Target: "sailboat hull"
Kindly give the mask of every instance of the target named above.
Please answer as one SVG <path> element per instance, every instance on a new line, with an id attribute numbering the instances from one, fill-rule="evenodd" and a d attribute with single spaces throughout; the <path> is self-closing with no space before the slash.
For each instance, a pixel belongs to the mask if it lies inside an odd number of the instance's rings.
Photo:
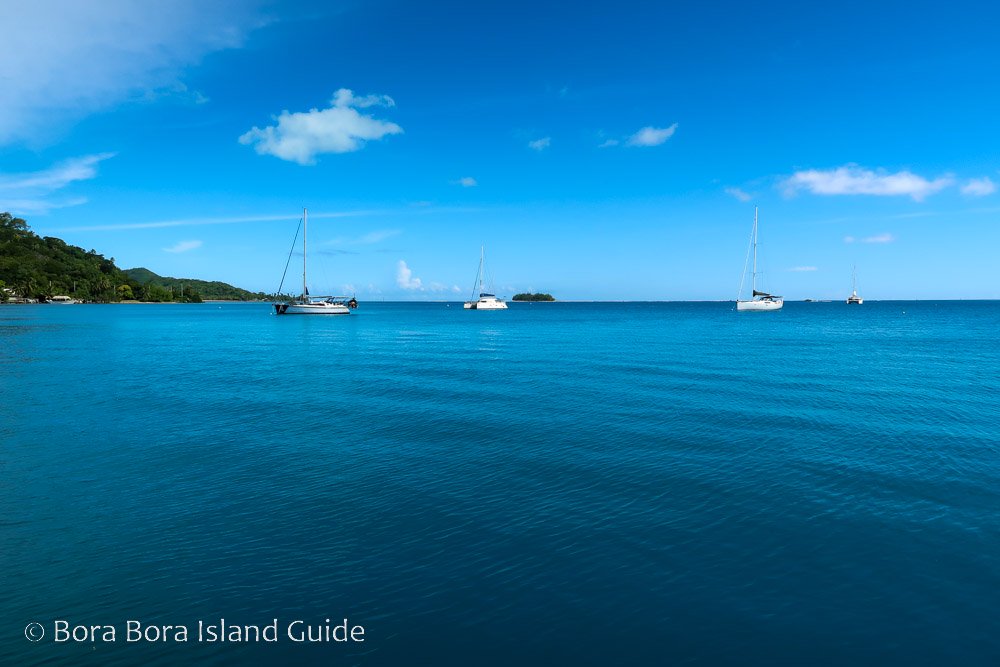
<path id="1" fill-rule="evenodd" d="M 330 303 L 321 302 L 317 303 L 295 304 L 276 304 L 276 314 L 301 315 L 345 315 L 350 314 L 350 310 L 345 304 L 339 303 Z"/>
<path id="2" fill-rule="evenodd" d="M 743 288 L 743 281 L 741 281 L 736 303 L 736 311 L 760 312 L 780 310 L 783 306 L 783 298 L 757 289 L 757 277 L 758 273 L 757 260 L 758 226 L 758 208 L 754 207 L 754 219 L 750 242 L 753 254 L 753 262 L 751 284 L 751 300 L 740 300 Z M 746 264 L 744 270 L 744 280 L 746 275 Z M 748 250 L 748 261 L 749 259 L 749 248 Z"/>
<path id="3" fill-rule="evenodd" d="M 493 293 L 484 291 L 483 285 L 485 273 L 485 245 L 481 249 L 481 254 L 477 279 L 479 286 L 479 296 L 478 300 L 465 302 L 462 308 L 473 310 L 506 310 L 507 306 L 506 302 L 496 297 Z"/>
<path id="4" fill-rule="evenodd" d="M 464 307 L 465 309 L 488 310 L 502 310 L 508 308 L 507 304 L 502 300 L 492 297 L 486 297 L 474 302 L 465 302 Z"/>
<path id="5" fill-rule="evenodd" d="M 783 299 L 774 299 L 772 300 L 736 301 L 737 311 L 772 311 L 781 309 L 783 306 Z"/>

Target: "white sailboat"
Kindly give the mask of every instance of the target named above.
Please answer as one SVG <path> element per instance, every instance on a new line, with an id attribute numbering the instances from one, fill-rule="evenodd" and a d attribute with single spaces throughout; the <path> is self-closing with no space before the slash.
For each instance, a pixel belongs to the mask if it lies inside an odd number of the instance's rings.
<path id="1" fill-rule="evenodd" d="M 863 304 L 863 297 L 858 296 L 856 288 L 856 266 L 852 268 L 852 295 L 846 299 L 846 303 L 850 305 L 859 305 Z"/>
<path id="2" fill-rule="evenodd" d="M 756 290 L 757 278 L 758 209 L 755 207 L 754 221 L 751 239 L 753 257 L 751 298 L 747 300 L 741 300 L 742 293 L 746 272 L 746 264 L 745 266 L 736 303 L 736 311 L 769 311 L 778 310 L 783 307 L 783 297 Z"/>
<path id="3" fill-rule="evenodd" d="M 308 291 L 307 282 L 307 210 L 303 209 L 302 229 L 303 233 L 303 273 L 302 294 L 296 299 L 286 302 L 273 304 L 277 315 L 289 314 L 312 315 L 343 315 L 350 314 L 350 310 L 357 307 L 357 302 L 354 297 L 338 296 L 311 296 Z M 278 289 L 280 294 L 283 284 L 284 276 Z"/>
<path id="4" fill-rule="evenodd" d="M 473 294 L 470 301 L 464 303 L 464 309 L 485 310 L 502 310 L 508 308 L 506 302 L 498 298 L 493 294 L 484 291 L 483 285 L 485 270 L 485 246 L 481 246 L 481 256 L 477 278 L 479 296 L 476 300 L 475 284 L 473 290 Z"/>

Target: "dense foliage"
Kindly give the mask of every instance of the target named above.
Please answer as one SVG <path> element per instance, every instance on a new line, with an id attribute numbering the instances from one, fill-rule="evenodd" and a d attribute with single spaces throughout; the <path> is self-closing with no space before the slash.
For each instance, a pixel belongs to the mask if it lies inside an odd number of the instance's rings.
<path id="1" fill-rule="evenodd" d="M 216 300 L 237 300 L 241 301 L 264 300 L 269 299 L 271 295 L 250 292 L 223 282 L 215 281 L 206 281 L 194 279 L 164 277 L 144 268 L 134 268 L 123 271 L 129 278 L 141 284 L 159 287 L 169 290 L 178 295 L 185 294 L 189 291 L 197 292 L 203 299 Z"/>
<path id="2" fill-rule="evenodd" d="M 0 278 L 13 297 L 45 299 L 54 295 L 72 295 L 82 300 L 107 302 L 119 300 L 118 289 L 128 284 L 125 276 L 114 264 L 114 260 L 106 258 L 93 250 L 87 251 L 53 237 L 39 237 L 31 231 L 25 220 L 14 217 L 9 213 L 0 213 Z"/>
<path id="3" fill-rule="evenodd" d="M 0 213 L 0 301 L 9 297 L 45 300 L 56 295 L 67 295 L 83 301 L 112 302 L 127 300 L 162 302 L 201 302 L 203 297 L 221 299 L 257 299 L 266 295 L 256 295 L 223 283 L 163 278 L 143 269 L 126 272 L 116 267 L 113 258 L 107 258 L 93 250 L 88 251 L 53 237 L 40 237 L 31 231 L 26 221 L 6 213 Z"/>
<path id="4" fill-rule="evenodd" d="M 550 294 L 544 293 L 520 293 L 514 295 L 512 298 L 513 301 L 530 301 L 539 302 L 543 301 L 548 302 L 555 301 L 554 297 Z"/>

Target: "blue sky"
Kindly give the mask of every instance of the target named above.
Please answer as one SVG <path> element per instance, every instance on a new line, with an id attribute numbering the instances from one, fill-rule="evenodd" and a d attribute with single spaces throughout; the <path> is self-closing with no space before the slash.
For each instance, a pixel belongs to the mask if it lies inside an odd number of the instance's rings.
<path id="1" fill-rule="evenodd" d="M 0 65 L 4 109 L 0 117 L 0 207 L 27 219 L 34 230 L 113 257 L 122 268 L 143 266 L 163 275 L 222 280 L 253 290 L 276 290 L 303 206 L 310 210 L 310 290 L 356 293 L 360 299 L 464 299 L 471 293 L 483 243 L 499 295 L 544 290 L 564 299 L 733 299 L 739 286 L 755 205 L 760 206 L 762 266 L 766 288 L 790 298 L 843 298 L 850 292 L 851 266 L 857 264 L 859 292 L 867 298 L 1000 298 L 1000 139 L 998 12 L 987 3 L 755 3 L 343 2 L 60 2 L 0 4 L 6 46 Z"/>

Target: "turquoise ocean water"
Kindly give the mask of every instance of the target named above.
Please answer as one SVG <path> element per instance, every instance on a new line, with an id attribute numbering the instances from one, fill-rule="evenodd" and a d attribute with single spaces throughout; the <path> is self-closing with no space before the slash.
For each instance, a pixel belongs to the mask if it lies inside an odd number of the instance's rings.
<path id="1" fill-rule="evenodd" d="M 789 303 L 778 313 L 736 313 L 725 303 L 513 304 L 508 312 L 472 312 L 441 303 L 366 303 L 351 317 L 274 317 L 267 304 L 1 306 L 0 317 L 0 664 L 280 664 L 390 665 L 623 664 L 996 664 L 1000 659 L 1000 302 L 867 302 L 859 308 L 837 303 Z M 278 618 L 279 642 L 198 642 L 194 627 L 226 623 L 265 626 Z M 345 618 L 365 628 L 365 642 L 292 642 L 285 634 L 287 624 L 337 625 Z M 187 641 L 126 642 L 127 621 L 192 628 Z M 53 641 L 55 621 L 115 627 L 116 641 Z M 24 636 L 33 621 L 46 633 L 37 643 Z"/>

